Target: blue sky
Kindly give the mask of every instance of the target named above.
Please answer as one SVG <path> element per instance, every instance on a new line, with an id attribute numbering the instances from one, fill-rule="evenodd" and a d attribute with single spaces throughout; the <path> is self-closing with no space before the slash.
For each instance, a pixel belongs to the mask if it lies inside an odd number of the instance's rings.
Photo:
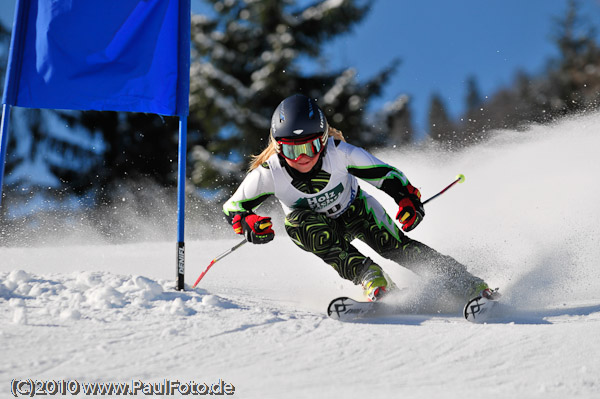
<path id="1" fill-rule="evenodd" d="M 565 14 L 567 0 L 376 0 L 367 18 L 354 31 L 326 45 L 330 68 L 342 68 L 353 66 L 357 69 L 359 80 L 367 80 L 397 57 L 403 61 L 380 98 L 373 104 L 377 109 L 401 94 L 409 94 L 412 99 L 412 108 L 417 128 L 424 129 L 429 101 L 434 92 L 440 93 L 453 117 L 459 115 L 463 109 L 466 81 L 469 76 L 476 76 L 482 96 L 490 95 L 500 87 L 509 84 L 519 69 L 529 73 L 541 73 L 549 58 L 556 55 L 556 50 L 551 40 L 553 19 Z M 600 0 L 580 0 L 589 23 L 600 29 Z M 0 17 L 3 22 L 11 21 L 15 0 L 1 0 Z M 193 11 L 201 10 L 200 0 L 193 0 Z"/>
<path id="2" fill-rule="evenodd" d="M 417 126 L 422 128 L 425 124 L 428 105 L 432 94 L 436 92 L 441 95 L 452 115 L 457 116 L 462 112 L 466 94 L 466 81 L 469 76 L 476 77 L 482 96 L 491 95 L 497 88 L 511 83 L 516 71 L 520 69 L 529 73 L 540 73 L 550 58 L 558 54 L 551 40 L 554 19 L 565 14 L 567 0 L 380 0 L 375 3 L 369 15 L 353 33 L 336 41 L 330 48 L 333 64 L 338 66 L 353 65 L 357 67 L 360 79 L 367 79 L 396 56 L 403 60 L 379 102 L 390 101 L 404 92 L 412 97 L 412 108 Z M 581 0 L 587 21 L 600 29 L 600 0 Z"/>

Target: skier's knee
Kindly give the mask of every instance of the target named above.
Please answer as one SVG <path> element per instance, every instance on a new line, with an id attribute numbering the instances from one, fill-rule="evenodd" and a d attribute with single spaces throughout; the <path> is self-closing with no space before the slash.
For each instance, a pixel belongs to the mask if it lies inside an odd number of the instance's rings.
<path id="1" fill-rule="evenodd" d="M 295 210 L 286 216 L 285 223 L 286 232 L 297 245 L 306 250 L 315 253 L 320 253 L 327 252 L 332 246 L 339 245 L 339 240 L 333 227 L 327 217 L 312 211 L 306 210 Z"/>

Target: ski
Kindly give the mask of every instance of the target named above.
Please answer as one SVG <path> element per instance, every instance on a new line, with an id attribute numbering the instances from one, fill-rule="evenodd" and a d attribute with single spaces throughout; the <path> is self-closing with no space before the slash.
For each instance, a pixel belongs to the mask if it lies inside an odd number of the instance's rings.
<path id="1" fill-rule="evenodd" d="M 375 316 L 382 307 L 382 304 L 377 302 L 357 301 L 347 297 L 338 297 L 330 302 L 327 311 L 328 316 L 334 319 L 342 321 L 349 321 L 358 319 L 367 316 Z"/>
<path id="2" fill-rule="evenodd" d="M 492 300 L 479 296 L 468 301 L 464 308 L 463 314 L 466 320 L 475 323 L 484 323 L 491 317 L 493 313 L 492 311 L 498 302 L 496 300 Z"/>
<path id="3" fill-rule="evenodd" d="M 386 307 L 385 303 L 379 302 L 358 301 L 347 297 L 338 297 L 330 302 L 327 309 L 327 314 L 330 318 L 341 321 L 352 321 L 365 318 L 375 317 L 383 315 L 395 314 L 393 308 Z M 479 296 L 468 301 L 463 310 L 463 316 L 467 321 L 475 323 L 483 323 L 493 316 L 493 310 L 499 302 L 496 300 L 492 300 Z"/>

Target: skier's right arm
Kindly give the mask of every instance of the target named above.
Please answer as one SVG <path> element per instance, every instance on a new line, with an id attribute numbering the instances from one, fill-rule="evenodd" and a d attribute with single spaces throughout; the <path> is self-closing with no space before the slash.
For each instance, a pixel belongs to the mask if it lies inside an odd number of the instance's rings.
<path id="1" fill-rule="evenodd" d="M 223 210 L 227 219 L 234 229 L 235 233 L 244 235 L 248 241 L 257 244 L 269 242 L 274 238 L 274 234 L 270 217 L 263 217 L 255 214 L 253 211 L 269 197 L 274 194 L 274 186 L 271 173 L 265 166 L 260 166 L 249 173 L 233 195 L 223 206 Z"/>

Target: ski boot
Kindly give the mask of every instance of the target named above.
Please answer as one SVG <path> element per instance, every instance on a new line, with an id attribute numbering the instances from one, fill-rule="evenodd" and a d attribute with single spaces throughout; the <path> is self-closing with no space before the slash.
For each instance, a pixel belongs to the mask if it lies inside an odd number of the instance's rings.
<path id="1" fill-rule="evenodd" d="M 468 321 L 478 323 L 486 322 L 489 318 L 493 316 L 493 310 L 496 305 L 498 300 L 501 296 L 497 288 L 495 289 L 490 289 L 486 283 L 482 282 L 477 284 L 473 290 L 470 298 L 463 309 L 463 315 Z"/>
<path id="2" fill-rule="evenodd" d="M 498 300 L 502 296 L 499 292 L 499 288 L 493 289 L 489 288 L 488 283 L 482 282 L 476 286 L 469 298 L 482 297 L 494 301 Z"/>
<path id="3" fill-rule="evenodd" d="M 374 302 L 379 300 L 395 285 L 390 281 L 388 281 L 381 267 L 373 263 L 370 258 L 366 258 L 363 264 L 365 265 L 362 273 L 359 278 L 359 281 L 363 288 L 363 292 L 368 301 Z"/>

